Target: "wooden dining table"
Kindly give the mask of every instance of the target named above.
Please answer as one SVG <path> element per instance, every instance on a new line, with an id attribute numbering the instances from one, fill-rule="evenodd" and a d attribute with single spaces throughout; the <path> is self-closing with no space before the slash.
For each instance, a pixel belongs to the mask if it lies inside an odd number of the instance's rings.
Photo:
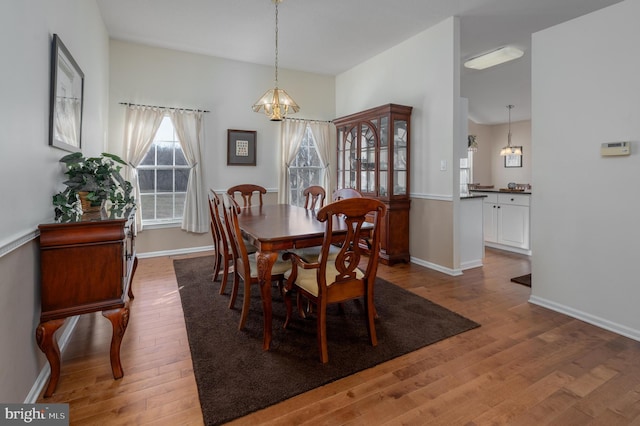
<path id="1" fill-rule="evenodd" d="M 315 211 L 287 204 L 275 204 L 271 205 L 253 206 L 244 207 L 238 218 L 241 231 L 248 240 L 252 244 L 258 249 L 256 254 L 264 320 L 263 345 L 263 350 L 269 350 L 272 337 L 272 308 L 271 285 L 271 271 L 280 251 L 297 248 L 302 248 L 322 245 L 325 232 L 326 223 L 317 220 Z M 345 222 L 336 219 L 333 223 L 333 239 L 337 242 L 346 232 L 347 228 Z"/>

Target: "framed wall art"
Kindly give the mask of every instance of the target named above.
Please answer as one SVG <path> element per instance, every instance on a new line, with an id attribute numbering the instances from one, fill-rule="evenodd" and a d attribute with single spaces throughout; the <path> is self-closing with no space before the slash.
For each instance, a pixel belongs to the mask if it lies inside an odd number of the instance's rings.
<path id="1" fill-rule="evenodd" d="M 228 129 L 228 142 L 227 165 L 239 165 L 256 166 L 256 131 Z"/>
<path id="2" fill-rule="evenodd" d="M 50 100 L 50 118 L 49 122 L 50 132 L 49 145 L 72 152 L 81 151 L 82 118 L 83 104 L 84 74 L 70 53 L 57 34 L 53 34 L 52 46 Z"/>
<path id="3" fill-rule="evenodd" d="M 504 167 L 507 168 L 522 167 L 522 155 L 506 155 L 504 158 Z M 514 147 L 516 148 L 520 148 L 520 151 L 522 151 L 522 147 Z"/>

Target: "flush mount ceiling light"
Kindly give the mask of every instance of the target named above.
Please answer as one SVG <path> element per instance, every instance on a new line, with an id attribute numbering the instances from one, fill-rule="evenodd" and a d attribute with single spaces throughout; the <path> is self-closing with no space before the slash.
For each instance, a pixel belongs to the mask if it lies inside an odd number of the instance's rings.
<path id="1" fill-rule="evenodd" d="M 500 150 L 500 156 L 517 155 L 521 156 L 522 152 L 521 147 L 513 147 L 511 144 L 511 135 L 512 137 L 511 128 L 511 109 L 514 108 L 514 105 L 508 105 L 507 107 L 509 112 L 508 125 L 508 142 L 506 146 Z"/>
<path id="2" fill-rule="evenodd" d="M 487 68 L 513 60 L 521 57 L 525 53 L 521 50 L 512 46 L 505 46 L 495 50 L 468 60 L 464 63 L 464 67 L 479 70 Z"/>
<path id="3" fill-rule="evenodd" d="M 254 112 L 264 111 L 271 121 L 281 121 L 285 118 L 287 114 L 292 114 L 298 112 L 300 108 L 290 96 L 282 89 L 278 88 L 278 5 L 283 0 L 272 0 L 275 5 L 275 81 L 274 88 L 267 91 L 252 107 Z"/>

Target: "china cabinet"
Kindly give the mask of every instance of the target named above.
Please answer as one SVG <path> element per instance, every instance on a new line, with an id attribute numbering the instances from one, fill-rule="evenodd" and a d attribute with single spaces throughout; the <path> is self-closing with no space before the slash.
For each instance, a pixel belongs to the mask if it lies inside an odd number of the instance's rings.
<path id="1" fill-rule="evenodd" d="M 51 376 L 43 396 L 48 397 L 53 394 L 60 376 L 60 351 L 54 335 L 68 317 L 100 311 L 111 322 L 113 331 L 110 352 L 111 368 L 115 379 L 121 378 L 123 374 L 120 358 L 120 345 L 129 320 L 129 299 L 133 299 L 131 283 L 137 264 L 135 248 L 135 226 L 134 209 L 115 215 L 101 212 L 82 215 L 74 220 L 39 225 L 40 238 L 41 298 L 40 322 L 36 330 L 36 341 L 51 365 Z"/>
<path id="2" fill-rule="evenodd" d="M 387 205 L 387 214 L 382 226 L 380 259 L 383 263 L 391 265 L 398 262 L 408 262 L 410 258 L 409 248 L 410 172 L 410 120 L 412 107 L 393 104 L 387 104 L 333 120 L 337 130 L 337 188 L 356 188 L 363 196 L 379 199 Z"/>

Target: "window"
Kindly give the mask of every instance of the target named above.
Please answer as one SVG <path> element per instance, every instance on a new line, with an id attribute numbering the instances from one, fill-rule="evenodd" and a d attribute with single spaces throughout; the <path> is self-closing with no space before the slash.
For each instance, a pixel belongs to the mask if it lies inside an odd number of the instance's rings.
<path id="1" fill-rule="evenodd" d="M 140 190 L 140 200 L 142 219 L 144 225 L 180 222 L 182 219 L 190 170 L 179 142 L 171 119 L 167 116 L 163 120 L 147 153 L 143 160 L 137 168 Z"/>
<path id="2" fill-rule="evenodd" d="M 323 169 L 318 152 L 317 147 L 310 128 L 307 126 L 304 136 L 294 161 L 289 168 L 290 194 L 290 204 L 303 207 L 305 200 L 303 193 L 304 189 L 312 185 L 321 185 L 322 173 Z"/>
<path id="3" fill-rule="evenodd" d="M 460 158 L 460 195 L 466 195 L 469 193 L 468 188 L 468 184 L 472 183 L 473 177 L 473 151 L 467 151 L 467 158 Z"/>

